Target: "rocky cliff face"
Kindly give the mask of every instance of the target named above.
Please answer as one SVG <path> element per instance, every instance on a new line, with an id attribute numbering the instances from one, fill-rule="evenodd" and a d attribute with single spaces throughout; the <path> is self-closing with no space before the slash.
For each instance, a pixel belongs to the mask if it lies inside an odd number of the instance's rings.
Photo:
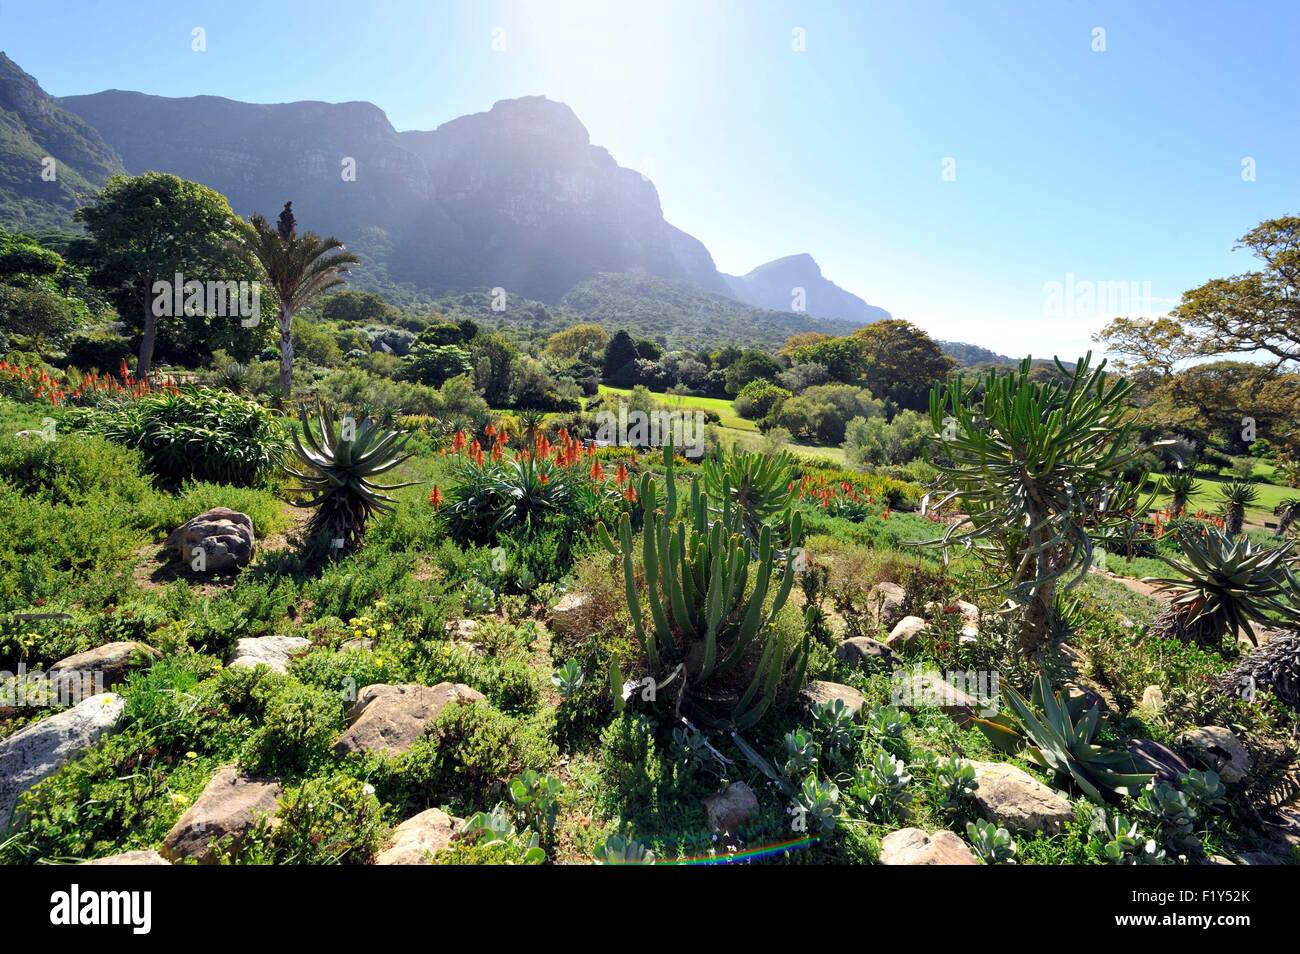
<path id="1" fill-rule="evenodd" d="M 117 145 L 130 172 L 167 171 L 202 182 L 226 194 L 237 212 L 271 214 L 290 198 L 304 227 L 337 235 L 396 280 L 435 293 L 463 288 L 498 286 L 530 298 L 554 302 L 577 282 L 601 272 L 638 270 L 723 293 L 726 289 L 704 245 L 664 222 L 655 187 L 638 173 L 619 167 L 606 150 L 591 144 L 586 130 L 569 108 L 539 96 L 500 102 L 487 112 L 458 118 L 429 132 L 396 132 L 380 109 L 368 103 L 254 105 L 213 97 L 175 99 L 118 91 L 62 99 L 61 103 Z"/>
<path id="2" fill-rule="evenodd" d="M 744 276 L 725 276 L 732 295 L 739 300 L 759 307 L 784 311 L 794 308 L 795 289 L 803 289 L 804 309 L 811 316 L 847 321 L 862 325 L 891 317 L 888 311 L 868 303 L 825 278 L 815 260 L 809 254 L 797 254 L 772 261 L 756 268 Z"/>

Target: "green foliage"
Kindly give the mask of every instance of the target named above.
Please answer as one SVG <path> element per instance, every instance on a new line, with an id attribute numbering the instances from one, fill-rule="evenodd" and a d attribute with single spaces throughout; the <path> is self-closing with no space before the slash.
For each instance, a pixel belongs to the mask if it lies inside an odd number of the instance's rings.
<path id="1" fill-rule="evenodd" d="M 1256 544 L 1244 536 L 1205 527 L 1204 531 L 1182 530 L 1177 535 L 1184 560 L 1158 552 L 1157 557 L 1183 575 L 1178 578 L 1147 578 L 1169 594 L 1169 603 L 1153 625 L 1153 633 L 1192 641 L 1209 646 L 1218 645 L 1226 634 L 1245 635 L 1256 642 L 1253 623 L 1269 623 L 1271 615 L 1300 624 L 1300 581 L 1291 565 L 1296 558 L 1294 542 L 1286 541 L 1274 546 Z"/>
<path id="2" fill-rule="evenodd" d="M 794 459 L 784 452 L 773 455 L 739 452 L 725 454 L 719 446 L 716 455 L 703 462 L 700 473 L 704 493 L 713 502 L 712 513 L 726 518 L 730 509 L 739 511 L 741 529 L 751 543 L 759 543 L 764 525 L 782 530 L 788 525 L 794 496 L 793 485 Z"/>
<path id="3" fill-rule="evenodd" d="M 912 778 L 904 761 L 885 751 L 877 751 L 870 758 L 863 769 L 856 774 L 849 793 L 862 810 L 870 816 L 882 821 L 897 817 L 911 799 L 911 793 L 907 790 Z"/>
<path id="4" fill-rule="evenodd" d="M 249 836 L 241 846 L 240 857 L 256 852 L 253 844 L 260 840 L 263 863 L 313 865 L 368 864 L 382 847 L 387 828 L 380 805 L 370 785 L 344 774 L 311 779 L 288 790 L 281 799 L 275 827 L 265 826 L 260 833 Z"/>
<path id="5" fill-rule="evenodd" d="M 766 379 L 756 379 L 745 385 L 737 395 L 733 403 L 736 411 L 743 419 L 761 419 L 773 412 L 787 399 L 792 396 L 792 392 Z"/>
<path id="6" fill-rule="evenodd" d="M 967 835 L 976 856 L 985 864 L 1014 864 L 1017 847 L 1009 831 L 985 820 L 979 819 L 967 823 Z"/>
<path id="7" fill-rule="evenodd" d="M 1246 509 L 1254 506 L 1259 496 L 1258 489 L 1252 484 L 1246 481 L 1234 481 L 1223 485 L 1221 489 L 1222 497 L 1222 508 L 1227 524 L 1226 529 L 1229 534 L 1236 535 L 1241 533 Z"/>
<path id="8" fill-rule="evenodd" d="M 308 687 L 291 678 L 262 683 L 254 696 L 261 711 L 261 725 L 249 738 L 244 756 L 244 765 L 255 774 L 279 775 L 303 772 L 324 762 L 329 756 L 330 747 L 342 725 L 343 711 L 341 697 Z"/>
<path id="9" fill-rule="evenodd" d="M 188 385 L 180 390 L 146 396 L 111 412 L 87 419 L 87 429 L 142 452 L 150 469 L 170 486 L 178 486 L 189 479 L 251 487 L 271 477 L 289 446 L 287 431 L 267 409 L 252 401 L 224 392 Z"/>
<path id="10" fill-rule="evenodd" d="M 611 865 L 642 864 L 655 864 L 655 854 L 637 841 L 627 839 L 619 835 L 610 835 L 597 852 L 596 857 L 601 864 Z"/>
<path id="11" fill-rule="evenodd" d="M 1028 358 L 1015 373 L 990 372 L 982 383 L 983 397 L 979 401 L 958 377 L 931 394 L 930 415 L 936 450 L 934 461 L 947 494 L 939 505 L 959 497 L 968 519 L 951 527 L 935 545 L 966 544 L 999 575 L 999 584 L 1026 608 L 1021 638 L 1027 651 L 1036 648 L 1047 637 L 1057 582 L 1073 573 L 1068 588 L 1082 581 L 1093 561 L 1093 535 L 1112 532 L 1125 525 L 1137 504 L 1137 489 L 1120 475 L 1136 453 L 1130 440 L 1133 424 L 1124 400 L 1133 386 L 1123 379 L 1108 383 L 1103 364 L 1092 370 L 1088 355 L 1069 373 L 1057 362 L 1065 381 L 1035 382 Z"/>
<path id="12" fill-rule="evenodd" d="M 354 419 L 346 415 L 341 421 L 333 412 L 318 404 L 318 435 L 309 423 L 305 406 L 299 409 L 303 440 L 294 434 L 294 448 L 305 472 L 286 467 L 287 472 L 302 482 L 298 492 L 312 495 L 307 499 L 295 503 L 298 507 L 316 508 L 308 525 L 309 535 L 322 534 L 335 549 L 354 550 L 360 545 L 372 514 L 391 512 L 394 499 L 383 492 L 412 486 L 415 481 L 388 485 L 375 483 L 374 478 L 393 469 L 411 457 L 412 453 L 402 454 L 412 435 L 385 428 L 369 418 Z"/>
<path id="13" fill-rule="evenodd" d="M 658 511 L 656 485 L 648 470 L 642 477 L 639 496 L 645 512 L 641 544 L 646 590 L 653 628 L 648 631 L 643 624 L 633 556 L 635 547 L 630 517 L 625 513 L 618 526 L 619 546 L 614 544 L 602 522 L 597 529 L 608 552 L 622 556 L 627 600 L 636 634 L 660 688 L 674 684 L 679 706 L 706 729 L 726 725 L 742 730 L 754 725 L 779 700 L 789 699 L 802 683 L 808 655 L 807 641 L 792 650 L 772 621 L 787 599 L 796 574 L 794 549 L 801 535 L 801 518 L 796 512 L 789 520 L 788 538 L 792 544 L 781 579 L 769 594 L 778 557 L 771 525 L 762 525 L 756 561 L 743 532 L 744 513 L 732 500 L 729 478 L 723 473 L 720 512 L 711 520 L 708 495 L 697 481 L 691 482 L 689 508 L 679 515 L 673 453 L 670 446 L 664 450 L 664 510 Z M 752 563 L 755 571 L 752 591 L 748 589 Z M 674 682 L 674 663 L 684 679 Z"/>
<path id="14" fill-rule="evenodd" d="M 856 467 L 906 464 L 921 457 L 931 432 L 928 420 L 923 414 L 904 409 L 888 422 L 884 417 L 852 418 L 846 428 L 844 446 L 849 463 Z"/>

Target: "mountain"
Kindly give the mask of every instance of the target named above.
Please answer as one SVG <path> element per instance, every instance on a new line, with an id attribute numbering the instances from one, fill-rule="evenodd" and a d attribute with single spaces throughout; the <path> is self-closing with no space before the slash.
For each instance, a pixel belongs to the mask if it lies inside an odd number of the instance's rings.
<path id="1" fill-rule="evenodd" d="M 724 275 L 733 296 L 741 301 L 754 306 L 775 311 L 791 311 L 797 308 L 797 290 L 802 289 L 803 311 L 812 316 L 849 322 L 859 326 L 891 317 L 888 311 L 868 303 L 825 278 L 815 260 L 809 254 L 798 254 L 778 259 L 759 266 L 743 276 Z"/>
<path id="2" fill-rule="evenodd" d="M 963 342 L 943 341 L 937 341 L 944 354 L 952 358 L 962 367 L 972 367 L 984 365 L 1015 365 L 1019 361 L 980 346 Z"/>
<path id="3" fill-rule="evenodd" d="M 88 123 L 65 108 L 5 54 L 0 51 L 0 224 L 18 230 L 35 231 L 72 228 L 72 212 L 114 173 L 124 171 L 121 158 Z M 52 180 L 42 176 L 47 169 L 52 171 Z"/>

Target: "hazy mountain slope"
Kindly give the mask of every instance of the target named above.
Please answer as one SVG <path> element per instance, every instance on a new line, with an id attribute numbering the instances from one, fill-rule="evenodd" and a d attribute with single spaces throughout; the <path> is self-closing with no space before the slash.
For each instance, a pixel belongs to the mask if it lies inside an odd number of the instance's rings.
<path id="1" fill-rule="evenodd" d="M 804 311 L 813 316 L 850 322 L 860 326 L 891 317 L 885 309 L 871 305 L 825 278 L 815 260 L 809 254 L 798 254 L 775 260 L 759 266 L 744 276 L 725 276 L 734 297 L 760 308 L 788 311 L 795 307 L 796 289 L 802 289 Z"/>

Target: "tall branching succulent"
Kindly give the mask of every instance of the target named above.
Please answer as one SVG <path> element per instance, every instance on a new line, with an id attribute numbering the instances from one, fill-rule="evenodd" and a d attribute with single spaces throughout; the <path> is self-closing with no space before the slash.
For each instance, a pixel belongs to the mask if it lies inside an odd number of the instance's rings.
<path id="1" fill-rule="evenodd" d="M 705 461 L 701 469 L 704 488 L 716 513 L 726 500 L 740 512 L 742 530 L 751 542 L 756 544 L 766 524 L 782 535 L 789 521 L 789 512 L 794 496 L 793 486 L 794 460 L 787 452 L 769 454 L 740 452 L 725 455 L 719 446 L 716 456 Z"/>
<path id="2" fill-rule="evenodd" d="M 1170 513 L 1174 516 L 1180 516 L 1185 515 L 1189 499 L 1199 491 L 1200 485 L 1190 470 L 1181 469 L 1169 473 L 1165 478 L 1165 485 L 1167 490 L 1171 495 Z"/>
<path id="3" fill-rule="evenodd" d="M 759 528 L 756 558 L 743 531 L 744 515 L 733 503 L 728 477 L 722 476 L 721 508 L 715 514 L 699 480 L 691 483 L 688 503 L 678 501 L 671 445 L 664 450 L 664 498 L 661 508 L 655 483 L 648 471 L 641 477 L 640 496 L 646 514 L 638 543 L 634 538 L 630 517 L 625 513 L 618 526 L 616 544 L 603 524 L 598 524 L 599 538 L 612 555 L 622 555 L 627 599 L 636 633 L 656 681 L 676 687 L 677 707 L 706 728 L 744 730 L 756 724 L 771 707 L 789 700 L 802 684 L 810 650 L 806 636 L 800 646 L 790 647 L 770 624 L 789 596 L 796 574 L 793 547 L 781 560 L 770 523 Z M 643 556 L 646 601 L 652 621 L 648 629 L 642 621 L 643 595 L 638 591 L 633 558 L 638 546 Z M 796 512 L 789 518 L 788 537 L 796 545 L 801 535 L 801 519 Z M 669 680 L 680 665 L 682 678 Z"/>
<path id="4" fill-rule="evenodd" d="M 1291 528 L 1300 518 L 1300 497 L 1289 497 L 1278 503 L 1272 512 L 1280 519 L 1274 534 L 1280 538 L 1285 538 Z"/>
<path id="5" fill-rule="evenodd" d="M 1222 486 L 1222 508 L 1228 533 L 1234 535 L 1242 533 L 1246 509 L 1254 505 L 1258 498 L 1258 489 L 1252 484 L 1245 481 L 1235 481 Z"/>
<path id="6" fill-rule="evenodd" d="M 1160 558 L 1187 578 L 1147 578 L 1172 597 L 1150 628 L 1153 634 L 1214 646 L 1230 633 L 1235 637 L 1243 634 L 1256 643 L 1253 623 L 1266 621 L 1270 612 L 1295 624 L 1300 623 L 1300 586 L 1293 568 L 1296 557 L 1295 543 L 1288 541 L 1275 546 L 1261 546 L 1240 535 L 1208 528 L 1203 532 L 1182 529 L 1177 536 L 1184 560 L 1158 554 Z"/>
<path id="7" fill-rule="evenodd" d="M 319 436 L 314 431 L 304 406 L 299 408 L 303 437 L 294 436 L 295 451 L 304 468 L 302 472 L 286 466 L 286 471 L 303 482 L 294 492 L 310 494 L 309 499 L 295 502 L 296 506 L 317 508 L 308 524 L 308 535 L 325 534 L 335 550 L 353 551 L 362 541 L 368 520 L 373 513 L 390 511 L 395 501 L 384 492 L 411 486 L 416 482 L 387 485 L 374 483 L 373 478 L 393 469 L 413 455 L 403 452 L 411 434 L 385 428 L 368 418 L 340 418 L 319 404 L 317 410 Z"/>
<path id="8" fill-rule="evenodd" d="M 1072 574 L 1067 590 L 1082 580 L 1094 558 L 1093 538 L 1120 530 L 1138 505 L 1136 486 L 1121 476 L 1139 452 L 1132 438 L 1131 412 L 1125 401 L 1133 385 L 1124 379 L 1107 379 L 1104 360 L 1093 369 L 1089 352 L 1070 373 L 1059 361 L 1055 362 L 1062 380 L 1035 381 L 1028 358 L 1012 373 L 991 372 L 981 383 L 982 399 L 958 377 L 931 392 L 930 412 L 935 453 L 931 455 L 946 494 L 937 506 L 958 497 L 969 516 L 930 545 L 965 544 L 998 572 L 1001 586 L 1026 608 L 1020 642 L 1027 652 L 1036 649 L 1047 639 L 1058 580 Z"/>

